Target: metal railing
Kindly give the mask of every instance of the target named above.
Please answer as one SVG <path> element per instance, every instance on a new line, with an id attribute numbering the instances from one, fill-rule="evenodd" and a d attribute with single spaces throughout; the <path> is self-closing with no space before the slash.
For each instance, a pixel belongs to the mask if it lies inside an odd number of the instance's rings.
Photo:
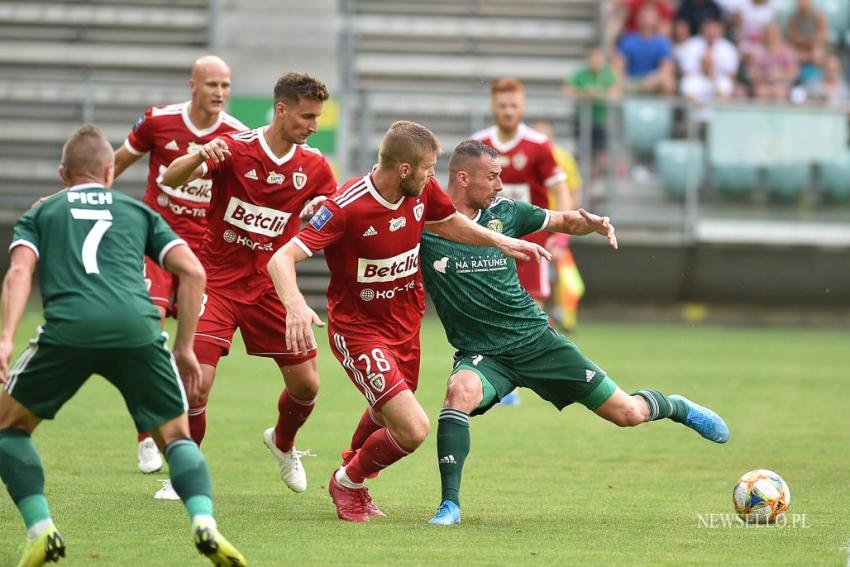
<path id="1" fill-rule="evenodd" d="M 575 153 L 584 182 L 584 205 L 617 218 L 620 225 L 664 233 L 685 244 L 706 238 L 707 228 L 717 221 L 744 223 L 763 222 L 789 223 L 804 232 L 817 224 L 850 228 L 850 208 L 842 202 L 850 197 L 850 154 L 848 148 L 847 108 L 737 102 L 698 107 L 682 99 L 640 98 L 578 102 L 561 97 L 528 96 L 526 121 L 546 120 L 554 124 L 555 142 Z M 388 91 L 358 91 L 348 98 L 350 134 L 341 140 L 340 153 L 350 166 L 343 171 L 353 175 L 367 170 L 374 163 L 379 137 L 392 121 L 406 118 L 420 121 L 436 132 L 447 151 L 475 131 L 492 123 L 488 94 L 434 93 L 419 95 Z M 605 124 L 600 123 L 593 105 L 604 103 Z M 445 155 L 438 166 L 440 182 L 445 180 Z M 599 158 L 599 153 L 607 152 L 607 160 Z M 837 178 L 846 169 L 846 180 Z M 605 149 L 597 138 L 605 137 Z"/>

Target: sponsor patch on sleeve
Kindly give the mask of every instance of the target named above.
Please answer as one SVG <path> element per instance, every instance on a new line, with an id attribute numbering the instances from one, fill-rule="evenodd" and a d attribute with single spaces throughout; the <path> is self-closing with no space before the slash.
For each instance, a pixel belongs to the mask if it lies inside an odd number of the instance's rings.
<path id="1" fill-rule="evenodd" d="M 143 113 L 139 118 L 134 124 L 132 128 L 133 131 L 138 131 L 138 130 L 141 126 L 145 120 L 145 116 Z"/>
<path id="2" fill-rule="evenodd" d="M 332 217 L 333 215 L 330 210 L 326 206 L 322 206 L 316 214 L 312 218 L 309 224 L 317 230 L 321 230 L 325 225 Z"/>

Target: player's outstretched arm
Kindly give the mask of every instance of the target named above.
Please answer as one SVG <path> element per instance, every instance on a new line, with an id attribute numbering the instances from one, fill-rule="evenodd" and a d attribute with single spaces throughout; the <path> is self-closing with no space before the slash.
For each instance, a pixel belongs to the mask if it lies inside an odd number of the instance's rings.
<path id="1" fill-rule="evenodd" d="M 200 366 L 193 349 L 194 335 L 201 308 L 206 281 L 205 270 L 195 255 L 187 245 L 179 245 L 172 248 L 164 258 L 164 267 L 178 277 L 179 281 L 177 296 L 178 311 L 176 336 L 173 348 L 174 357 L 189 398 L 193 398 L 200 384 L 201 374 Z"/>
<path id="2" fill-rule="evenodd" d="M 181 156 L 173 161 L 162 174 L 162 182 L 169 187 L 178 187 L 203 175 L 201 166 L 204 161 L 209 160 L 220 162 L 224 161 L 231 155 L 226 143 L 223 139 L 217 138 L 202 146 L 198 152 Z"/>
<path id="3" fill-rule="evenodd" d="M 610 221 L 610 217 L 596 215 L 581 208 L 575 211 L 560 212 L 556 211 L 549 211 L 550 220 L 546 230 L 552 232 L 561 232 L 574 235 L 584 235 L 596 233 L 607 238 L 610 245 L 614 250 L 619 249 L 614 226 Z"/>
<path id="4" fill-rule="evenodd" d="M 462 243 L 494 247 L 500 249 L 506 256 L 520 260 L 526 260 L 533 259 L 539 261 L 541 256 L 551 260 L 551 254 L 540 246 L 534 243 L 509 237 L 482 227 L 460 213 L 456 213 L 443 222 L 427 224 L 427 229 L 446 239 Z"/>
<path id="5" fill-rule="evenodd" d="M 307 254 L 293 242 L 289 241 L 273 255 L 267 266 L 269 274 L 274 284 L 277 293 L 286 311 L 286 333 L 285 338 L 287 351 L 302 353 L 316 348 L 316 342 L 312 330 L 312 324 L 323 328 L 324 324 L 316 313 L 307 304 L 297 285 L 295 264 L 307 258 Z"/>
<path id="6" fill-rule="evenodd" d="M 0 382 L 5 383 L 8 376 L 9 364 L 14 347 L 13 342 L 31 290 L 33 274 L 37 263 L 37 256 L 33 249 L 26 246 L 16 246 L 11 253 L 11 263 L 3 281 L 2 292 L 0 296 L 0 305 L 2 305 L 2 330 L 0 330 Z"/>
<path id="7" fill-rule="evenodd" d="M 118 149 L 114 151 L 114 176 L 116 179 L 129 167 L 139 160 L 143 154 L 136 154 L 132 153 L 122 144 Z"/>

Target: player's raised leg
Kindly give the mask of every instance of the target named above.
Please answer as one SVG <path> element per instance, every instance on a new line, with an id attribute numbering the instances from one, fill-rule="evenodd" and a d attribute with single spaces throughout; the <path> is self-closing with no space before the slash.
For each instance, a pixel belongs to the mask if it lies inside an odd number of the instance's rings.
<path id="1" fill-rule="evenodd" d="M 319 378 L 315 357 L 297 364 L 286 364 L 288 359 L 280 359 L 279 364 L 285 383 L 285 387 L 278 400 L 278 418 L 275 426 L 264 430 L 264 443 L 278 462 L 281 479 L 289 489 L 297 493 L 305 492 L 307 485 L 307 476 L 301 461 L 301 457 L 313 455 L 308 451 L 298 451 L 294 445 L 296 434 L 306 421 L 314 409 L 319 388 Z"/>
<path id="2" fill-rule="evenodd" d="M 726 443 L 729 438 L 729 430 L 724 420 L 717 414 L 709 409 L 694 403 L 679 395 L 666 396 L 658 391 L 651 389 L 641 389 L 630 396 L 616 386 L 614 391 L 606 401 L 594 409 L 595 413 L 621 427 L 635 426 L 645 422 L 666 419 L 682 424 L 696 431 L 703 437 L 717 443 Z"/>

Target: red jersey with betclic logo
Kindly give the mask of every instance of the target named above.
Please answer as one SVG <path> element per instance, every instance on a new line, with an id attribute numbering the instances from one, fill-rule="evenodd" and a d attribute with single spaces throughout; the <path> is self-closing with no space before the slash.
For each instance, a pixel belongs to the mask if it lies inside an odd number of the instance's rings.
<path id="1" fill-rule="evenodd" d="M 300 230 L 299 213 L 308 201 L 320 195 L 330 196 L 336 191 L 336 182 L 329 163 L 319 151 L 307 145 L 294 145 L 286 155 L 277 158 L 263 137 L 264 127 L 223 136 L 231 155 L 222 162 L 207 160 L 202 167 L 214 182 L 206 231 L 200 253 L 200 258 L 207 272 L 207 287 L 219 294 L 241 303 L 253 303 L 264 293 L 274 288 L 267 271 L 267 264 L 272 254 Z"/>
<path id="2" fill-rule="evenodd" d="M 217 122 L 205 129 L 199 129 L 191 121 L 189 114 L 189 102 L 163 106 L 150 107 L 136 123 L 124 143 L 124 147 L 135 156 L 150 152 L 147 186 L 143 201 L 162 215 L 171 228 L 195 250 L 199 248 L 203 238 L 213 182 L 208 178 L 199 178 L 176 188 L 168 187 L 161 182 L 161 175 L 173 160 L 188 153 L 193 153 L 203 145 L 216 138 L 230 132 L 246 130 L 246 126 L 226 112 L 220 112 Z"/>
<path id="3" fill-rule="evenodd" d="M 387 202 L 375 188 L 370 175 L 347 181 L 333 199 L 327 201 L 306 227 L 292 240 L 309 256 L 323 249 L 331 275 L 328 290 L 329 321 L 343 336 L 377 336 L 391 343 L 402 343 L 419 329 L 424 310 L 424 295 L 419 267 L 419 250 L 422 231 L 426 223 L 445 221 L 457 211 L 434 178 L 430 178 L 419 197 L 403 197 L 396 203 Z"/>

